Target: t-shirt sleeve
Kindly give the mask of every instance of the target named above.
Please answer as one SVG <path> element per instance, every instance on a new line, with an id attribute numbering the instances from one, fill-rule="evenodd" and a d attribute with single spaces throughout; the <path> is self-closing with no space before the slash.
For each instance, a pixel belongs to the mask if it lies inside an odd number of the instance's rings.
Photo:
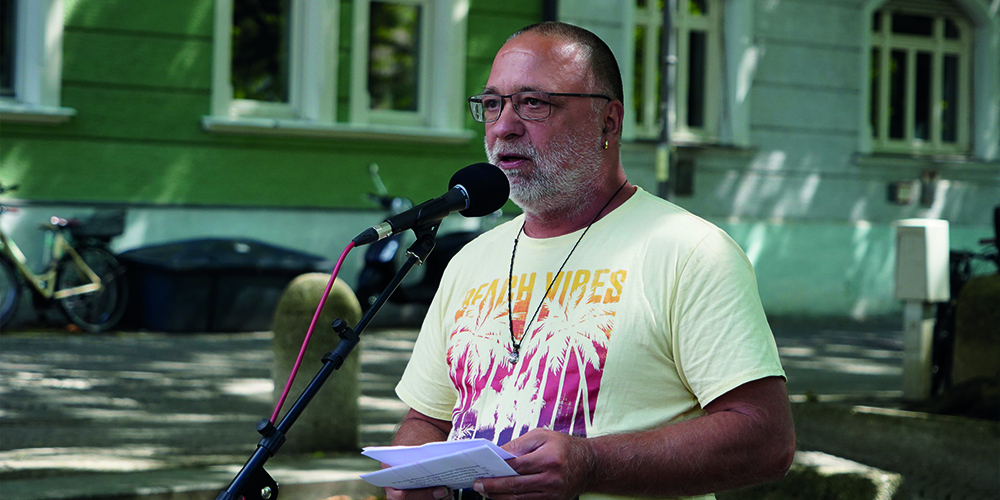
<path id="1" fill-rule="evenodd" d="M 775 342 L 761 304 L 752 265 L 737 244 L 721 230 L 713 227 L 680 264 L 676 295 L 668 307 L 671 312 L 672 346 L 680 378 L 703 407 L 718 397 L 745 383 L 771 376 L 784 376 Z"/>
<path id="2" fill-rule="evenodd" d="M 405 369 L 402 377 L 395 390 L 398 397 L 411 408 L 427 416 L 442 420 L 451 421 L 453 411 L 457 396 L 450 378 L 446 359 L 447 337 L 442 316 L 441 305 L 443 301 L 439 293 L 434 298 L 418 335 L 411 358 Z"/>

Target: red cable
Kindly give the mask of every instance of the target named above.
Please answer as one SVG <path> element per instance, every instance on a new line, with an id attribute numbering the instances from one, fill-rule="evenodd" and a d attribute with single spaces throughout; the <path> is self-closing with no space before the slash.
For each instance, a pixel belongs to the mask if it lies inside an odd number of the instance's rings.
<path id="1" fill-rule="evenodd" d="M 328 296 L 331 291 L 341 267 L 341 266 L 349 252 L 355 247 L 354 241 L 350 242 L 341 255 L 333 271 L 329 282 L 315 312 L 312 320 L 309 326 L 299 353 L 282 394 L 279 399 L 271 419 L 272 424 L 276 424 L 278 416 L 285 400 L 290 390 L 304 356 L 312 335 L 315 326 L 319 318 Z"/>

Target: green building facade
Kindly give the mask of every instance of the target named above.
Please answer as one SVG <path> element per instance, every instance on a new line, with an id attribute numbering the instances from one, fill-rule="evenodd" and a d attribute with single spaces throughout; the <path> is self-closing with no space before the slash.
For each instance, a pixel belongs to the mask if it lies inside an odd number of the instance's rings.
<path id="1" fill-rule="evenodd" d="M 722 226 L 744 247 L 756 267 L 763 302 L 770 315 L 865 317 L 899 314 L 899 303 L 893 296 L 893 221 L 917 216 L 949 220 L 953 248 L 967 248 L 991 234 L 991 208 L 1000 202 L 1000 23 L 986 0 L 689 0 L 672 16 L 675 71 L 663 71 L 659 42 L 662 2 L 575 0 L 404 0 L 380 2 L 369 0 L 3 0 L 3 95 L 0 99 L 0 183 L 20 186 L 4 202 L 20 209 L 0 221 L 30 257 L 41 253 L 35 224 L 53 214 L 84 217 L 100 208 L 126 209 L 126 232 L 112 243 L 116 250 L 200 237 L 246 237 L 333 258 L 356 233 L 386 216 L 366 195 L 374 190 L 368 166 L 376 163 L 389 192 L 418 202 L 442 193 L 455 170 L 483 159 L 483 128 L 468 115 L 465 98 L 482 90 L 495 53 L 512 31 L 550 17 L 588 27 L 603 37 L 617 54 L 625 78 L 627 119 L 622 161 L 631 180 Z M 657 167 L 661 81 L 673 77 L 668 108 L 677 167 L 670 172 Z M 357 251 L 343 271 L 351 284 L 362 262 Z M 447 219 L 445 228 L 480 224 L 456 217 Z M 917 70 L 894 74 L 903 61 L 896 54 Z M 939 97 L 914 101 L 916 90 Z"/>

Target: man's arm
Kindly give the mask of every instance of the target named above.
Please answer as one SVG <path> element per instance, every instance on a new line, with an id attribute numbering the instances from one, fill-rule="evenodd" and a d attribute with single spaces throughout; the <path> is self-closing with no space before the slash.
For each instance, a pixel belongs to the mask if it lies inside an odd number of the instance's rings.
<path id="1" fill-rule="evenodd" d="M 450 421 L 436 419 L 425 415 L 415 410 L 410 409 L 399 425 L 392 444 L 399 445 L 414 446 L 437 441 L 446 441 L 453 425 Z M 385 488 L 388 500 L 439 500 L 451 497 L 451 492 L 448 488 L 443 487 L 406 490 L 400 490 L 392 488 Z M 383 468 L 387 467 L 383 463 Z"/>
<path id="2" fill-rule="evenodd" d="M 399 425 L 392 443 L 394 445 L 414 446 L 436 441 L 446 441 L 453 424 L 449 421 L 436 419 L 425 415 L 415 410 L 410 409 Z"/>
<path id="3" fill-rule="evenodd" d="M 710 493 L 781 478 L 787 471 L 794 455 L 794 429 L 784 380 L 778 377 L 769 377 L 744 384 L 719 397 L 704 408 L 708 415 L 649 431 L 605 436 L 590 439 L 574 437 L 549 430 L 535 429 L 503 446 L 519 457 L 507 461 L 520 476 L 483 479 L 476 483 L 477 490 L 495 500 L 546 498 L 570 499 L 584 492 L 600 492 L 624 495 L 684 496 Z"/>

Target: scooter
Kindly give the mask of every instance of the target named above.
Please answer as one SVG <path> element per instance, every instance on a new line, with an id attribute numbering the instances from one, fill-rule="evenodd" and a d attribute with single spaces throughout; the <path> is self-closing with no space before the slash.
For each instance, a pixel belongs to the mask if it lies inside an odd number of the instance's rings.
<path id="1" fill-rule="evenodd" d="M 993 212 L 993 237 L 979 240 L 981 247 L 978 251 L 962 250 L 950 250 L 949 255 L 949 270 L 950 300 L 937 303 L 931 350 L 932 355 L 931 368 L 931 394 L 938 397 L 952 387 L 955 335 L 959 301 L 963 287 L 974 277 L 1000 272 L 1000 205 L 996 205 Z"/>
<path id="2" fill-rule="evenodd" d="M 404 280 L 402 284 L 389 298 L 389 302 L 403 306 L 414 305 L 419 310 L 413 314 L 421 317 L 436 292 L 447 264 L 458 251 L 483 231 L 464 230 L 439 234 L 436 239 L 436 246 L 420 268 L 424 272 L 411 280 Z M 365 253 L 364 265 L 359 275 L 355 291 L 364 312 L 368 310 L 391 281 L 406 258 L 406 250 L 415 238 L 409 230 L 378 241 L 368 246 Z M 369 173 L 376 190 L 376 194 L 369 194 L 369 198 L 376 202 L 392 215 L 404 212 L 414 206 L 408 198 L 390 196 L 379 175 L 377 163 L 369 166 Z M 495 219 L 501 215 L 499 210 L 488 218 Z"/>

